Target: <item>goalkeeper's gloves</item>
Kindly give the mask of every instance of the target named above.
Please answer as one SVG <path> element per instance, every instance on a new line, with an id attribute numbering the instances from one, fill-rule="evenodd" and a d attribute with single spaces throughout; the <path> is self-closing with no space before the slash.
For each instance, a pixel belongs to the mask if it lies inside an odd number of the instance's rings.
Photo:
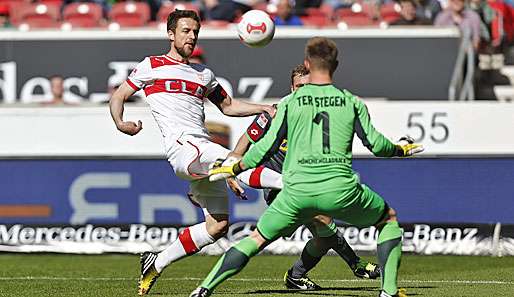
<path id="1" fill-rule="evenodd" d="M 411 137 L 407 135 L 408 136 L 401 137 L 399 141 L 396 145 L 396 147 L 395 156 L 402 157 L 407 157 L 421 152 L 424 151 L 424 147 L 420 144 L 418 144 L 414 143 L 414 139 Z"/>
<path id="2" fill-rule="evenodd" d="M 231 177 L 237 175 L 243 171 L 241 168 L 239 163 L 240 159 L 235 157 L 230 157 L 224 160 L 217 160 L 212 166 L 208 173 L 209 177 L 209 181 L 213 182 Z"/>

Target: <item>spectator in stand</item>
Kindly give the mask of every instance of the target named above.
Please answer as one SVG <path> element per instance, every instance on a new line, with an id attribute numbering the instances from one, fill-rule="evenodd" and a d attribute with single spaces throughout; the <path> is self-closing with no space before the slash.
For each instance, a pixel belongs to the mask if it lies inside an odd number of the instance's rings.
<path id="1" fill-rule="evenodd" d="M 436 17 L 442 10 L 441 6 L 438 0 L 418 0 L 417 2 L 416 13 L 419 18 L 424 18 L 429 19 L 431 23 L 433 23 Z"/>
<path id="2" fill-rule="evenodd" d="M 4 28 L 11 27 L 11 25 L 9 19 L 9 7 L 7 4 L 1 3 L 0 4 L 0 28 Z"/>
<path id="3" fill-rule="evenodd" d="M 63 104 L 65 103 L 63 99 L 64 91 L 64 78 L 60 75 L 54 75 L 50 77 L 51 90 L 52 96 L 52 100 L 48 103 L 51 104 Z"/>
<path id="4" fill-rule="evenodd" d="M 416 4 L 415 0 L 398 0 L 399 4 L 401 8 L 400 13 L 400 18 L 389 25 L 393 25 L 408 26 L 413 25 L 431 25 L 431 21 L 427 18 L 421 17 L 416 14 Z"/>
<path id="5" fill-rule="evenodd" d="M 252 9 L 252 7 L 259 3 L 267 1 L 261 0 L 202 0 L 206 11 L 206 18 L 214 20 L 222 20 L 232 22 L 246 12 Z"/>
<path id="6" fill-rule="evenodd" d="M 51 99 L 52 100 L 41 103 L 45 106 L 50 105 L 62 105 L 66 104 L 66 103 L 63 98 L 64 94 L 64 78 L 60 75 L 53 75 L 48 79 L 50 80 L 51 94 Z"/>
<path id="7" fill-rule="evenodd" d="M 438 14 L 435 20 L 435 26 L 458 26 L 461 32 L 469 31 L 471 35 L 472 42 L 475 49 L 478 49 L 480 41 L 480 32 L 481 22 L 480 18 L 477 13 L 468 8 L 465 7 L 465 0 L 449 0 L 449 4 L 447 9 Z"/>
<path id="8" fill-rule="evenodd" d="M 320 7 L 323 2 L 323 0 L 296 0 L 295 3 L 294 8 L 295 6 L 295 14 L 298 15 L 305 15 L 305 10 L 308 8 L 314 7 L 316 8 Z M 345 0 L 340 0 L 343 1 Z"/>
<path id="9" fill-rule="evenodd" d="M 486 0 L 470 0 L 469 4 L 469 8 L 475 12 L 479 15 L 481 21 L 480 26 L 480 34 L 482 42 L 481 46 L 486 46 L 491 40 L 491 27 L 494 19 L 496 15 L 495 11 L 493 10 Z"/>
<path id="10" fill-rule="evenodd" d="M 278 0 L 277 7 L 276 16 L 274 17 L 274 21 L 276 25 L 281 26 L 285 25 L 288 26 L 299 26 L 303 25 L 301 19 L 293 13 L 294 4 L 293 0 Z"/>

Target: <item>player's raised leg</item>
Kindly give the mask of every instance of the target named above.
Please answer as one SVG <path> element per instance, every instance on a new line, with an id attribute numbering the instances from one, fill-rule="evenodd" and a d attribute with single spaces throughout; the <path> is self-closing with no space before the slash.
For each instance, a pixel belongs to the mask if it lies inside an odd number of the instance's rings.
<path id="1" fill-rule="evenodd" d="M 141 256 L 141 275 L 137 290 L 140 295 L 147 294 L 164 269 L 174 262 L 198 252 L 205 246 L 211 244 L 226 234 L 229 225 L 228 218 L 228 196 L 225 181 L 209 182 L 208 178 L 198 178 L 207 174 L 209 166 L 218 158 L 227 156 L 230 151 L 217 144 L 205 140 L 189 137 L 183 140 L 184 145 L 180 149 L 175 157 L 169 160 L 177 175 L 190 181 L 190 189 L 189 198 L 196 205 L 202 208 L 205 221 L 183 229 L 176 240 L 169 246 L 159 253 L 147 252 Z"/>
<path id="2" fill-rule="evenodd" d="M 169 246 L 160 253 L 147 252 L 142 255 L 141 260 L 141 275 L 138 287 L 138 292 L 140 295 L 147 294 L 163 270 L 172 263 L 186 257 L 194 254 L 201 250 L 204 246 L 211 244 L 221 237 L 225 235 L 228 229 L 228 200 L 224 181 L 211 183 L 206 179 L 202 179 L 191 183 L 192 199 L 197 203 L 202 206 L 205 217 L 205 222 L 190 226 L 182 230 L 177 239 Z"/>

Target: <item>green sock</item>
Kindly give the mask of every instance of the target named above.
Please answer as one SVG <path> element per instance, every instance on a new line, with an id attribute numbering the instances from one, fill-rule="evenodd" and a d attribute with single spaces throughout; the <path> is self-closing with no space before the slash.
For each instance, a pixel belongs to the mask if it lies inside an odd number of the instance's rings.
<path id="1" fill-rule="evenodd" d="M 205 280 L 202 282 L 201 287 L 207 288 L 211 291 L 221 283 L 230 277 L 236 274 L 245 267 L 251 257 L 258 253 L 259 249 L 255 241 L 249 237 L 246 237 L 237 244 L 228 250 L 218 261 Z"/>
<path id="2" fill-rule="evenodd" d="M 397 293 L 397 276 L 401 258 L 402 234 L 402 230 L 399 226 L 398 222 L 395 221 L 386 223 L 380 232 L 378 237 L 377 248 L 378 259 L 382 274 L 382 290 L 388 294 L 393 295 Z"/>

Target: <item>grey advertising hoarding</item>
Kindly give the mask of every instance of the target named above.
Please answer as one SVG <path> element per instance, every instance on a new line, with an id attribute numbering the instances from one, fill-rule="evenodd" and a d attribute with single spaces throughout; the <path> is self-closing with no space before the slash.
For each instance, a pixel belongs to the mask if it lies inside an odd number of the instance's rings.
<path id="1" fill-rule="evenodd" d="M 36 33 L 25 39 L 23 33 L 7 35 L 0 33 L 0 102 L 10 103 L 17 102 L 44 101 L 40 95 L 49 93 L 48 76 L 58 73 L 66 78 L 65 88 L 70 91 L 69 96 L 76 101 L 100 98 L 107 92 L 108 81 L 120 81 L 144 56 L 164 54 L 169 46 L 164 33 L 151 31 L 127 35 L 115 32 L 96 38 L 93 32 L 84 39 L 74 36 L 74 32 L 54 32 L 38 39 Z M 395 99 L 446 99 L 460 40 L 458 33 L 428 34 L 422 30 L 415 31 L 401 30 L 410 33 L 405 35 L 398 31 L 374 29 L 373 34 L 357 33 L 332 35 L 340 50 L 340 65 L 335 74 L 335 83 L 363 97 L 371 97 Z M 292 36 L 280 33 L 267 47 L 256 49 L 246 48 L 238 40 L 210 30 L 207 38 L 201 39 L 199 43 L 204 50 L 207 63 L 221 79 L 229 83 L 233 96 L 257 101 L 266 98 L 278 98 L 288 93 L 290 69 L 302 62 L 304 45 L 310 36 L 323 35 L 325 31 L 308 31 Z"/>

